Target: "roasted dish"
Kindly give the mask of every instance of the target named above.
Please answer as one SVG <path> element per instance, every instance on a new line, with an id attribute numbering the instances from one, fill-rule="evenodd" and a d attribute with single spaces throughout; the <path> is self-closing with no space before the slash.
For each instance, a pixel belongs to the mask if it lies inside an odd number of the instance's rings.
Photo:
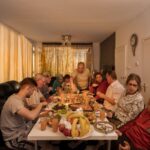
<path id="1" fill-rule="evenodd" d="M 80 103 L 76 103 L 74 104 L 70 104 L 69 107 L 72 111 L 76 111 L 78 108 L 82 108 L 84 112 L 85 111 L 90 112 L 88 111 L 92 112 L 93 110 L 93 108 L 89 105 L 85 105 Z"/>
<path id="2" fill-rule="evenodd" d="M 94 124 L 96 121 L 96 116 L 94 112 L 84 112 L 84 114 L 88 119 L 91 124 Z"/>

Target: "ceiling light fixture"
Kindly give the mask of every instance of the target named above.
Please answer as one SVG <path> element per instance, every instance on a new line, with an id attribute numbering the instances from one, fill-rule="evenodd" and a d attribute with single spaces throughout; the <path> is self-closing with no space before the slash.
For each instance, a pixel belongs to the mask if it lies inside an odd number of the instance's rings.
<path id="1" fill-rule="evenodd" d="M 62 35 L 63 45 L 66 46 L 71 46 L 71 37 L 73 36 L 69 35 Z"/>

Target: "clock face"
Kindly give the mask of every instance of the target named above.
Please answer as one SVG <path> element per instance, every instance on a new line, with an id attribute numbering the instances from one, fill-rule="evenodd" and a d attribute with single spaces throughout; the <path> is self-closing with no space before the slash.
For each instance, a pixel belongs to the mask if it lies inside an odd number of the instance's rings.
<path id="1" fill-rule="evenodd" d="M 136 34 L 132 34 L 130 41 L 130 43 L 132 47 L 136 47 L 138 38 Z"/>

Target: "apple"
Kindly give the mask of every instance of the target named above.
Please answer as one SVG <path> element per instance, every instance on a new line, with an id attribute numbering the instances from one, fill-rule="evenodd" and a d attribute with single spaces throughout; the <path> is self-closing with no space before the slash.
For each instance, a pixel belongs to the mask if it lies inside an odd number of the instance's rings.
<path id="1" fill-rule="evenodd" d="M 64 132 L 65 126 L 65 124 L 59 124 L 59 130 L 60 132 Z"/>
<path id="2" fill-rule="evenodd" d="M 71 136 L 71 130 L 66 128 L 65 128 L 63 132 L 64 135 L 67 136 Z"/>

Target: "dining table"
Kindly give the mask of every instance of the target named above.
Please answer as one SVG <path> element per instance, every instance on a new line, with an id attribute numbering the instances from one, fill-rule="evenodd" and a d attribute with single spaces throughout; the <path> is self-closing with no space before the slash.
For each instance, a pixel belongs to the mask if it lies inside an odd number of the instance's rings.
<path id="1" fill-rule="evenodd" d="M 80 139 L 65 137 L 62 133 L 58 132 L 53 132 L 51 127 L 46 126 L 46 130 L 42 131 L 40 130 L 39 121 L 40 120 L 38 120 L 28 135 L 27 139 L 30 141 L 31 139 L 31 141 L 35 141 L 35 150 L 37 150 L 37 142 L 40 141 L 54 141 L 71 140 L 94 140 L 103 141 L 103 140 L 107 141 L 107 150 L 110 150 L 111 148 L 111 141 L 113 140 L 117 140 L 118 138 L 118 136 L 115 131 L 114 131 L 110 133 L 104 134 L 106 133 L 101 133 L 97 131 L 93 128 L 93 130 L 91 134 L 85 138 L 82 139 L 78 138 Z"/>
<path id="2" fill-rule="evenodd" d="M 63 141 L 76 140 L 76 141 L 80 140 L 87 141 L 91 141 L 96 140 L 100 142 L 101 141 L 106 141 L 107 143 L 107 150 L 110 150 L 111 148 L 111 141 L 113 140 L 117 140 L 118 138 L 118 136 L 114 129 L 113 131 L 108 133 L 100 132 L 95 128 L 94 124 L 91 124 L 91 129 L 89 133 L 86 136 L 82 137 L 70 137 L 66 136 L 59 131 L 59 130 L 56 132 L 53 131 L 52 127 L 48 126 L 47 125 L 45 130 L 41 130 L 40 123 L 40 118 L 39 118 L 29 133 L 27 137 L 27 140 L 36 142 L 35 143 L 35 150 L 39 149 L 38 148 L 38 141 Z M 105 118 L 105 122 L 110 122 L 106 119 L 108 118 Z M 50 107 L 53 104 L 49 104 Z M 48 108 L 50 108 L 49 106 Z"/>

